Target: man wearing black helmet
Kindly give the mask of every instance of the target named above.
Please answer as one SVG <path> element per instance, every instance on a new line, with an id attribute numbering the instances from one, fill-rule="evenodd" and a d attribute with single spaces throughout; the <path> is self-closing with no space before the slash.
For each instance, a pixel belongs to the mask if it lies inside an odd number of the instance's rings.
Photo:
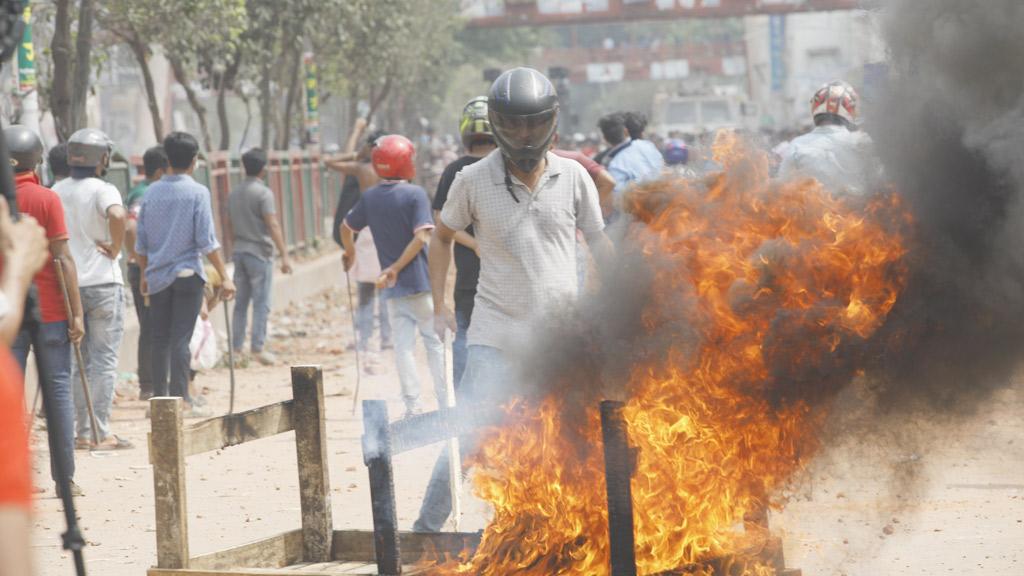
<path id="1" fill-rule="evenodd" d="M 578 293 L 576 231 L 582 231 L 599 264 L 606 264 L 612 246 L 603 232 L 604 226 L 596 187 L 580 163 L 550 153 L 557 127 L 558 97 L 550 81 L 534 69 L 516 68 L 499 75 L 488 95 L 488 116 L 498 149 L 456 175 L 430 245 L 429 260 L 437 330 L 441 334 L 455 326 L 444 300 L 446 279 L 455 233 L 472 225 L 482 261 L 469 335 L 466 366 L 459 385 L 458 402 L 461 407 L 495 406 L 502 400 L 497 393 L 515 388 L 512 355 L 531 343 L 530 322 L 576 298 Z M 451 511 L 447 455 L 443 453 L 435 467 L 414 531 L 439 531 Z M 463 448 L 473 439 L 463 439 Z"/>
<path id="2" fill-rule="evenodd" d="M 37 291 L 41 323 L 30 322 L 23 325 L 11 349 L 14 356 L 24 371 L 29 350 L 34 350 L 38 363 L 43 364 L 46 380 L 40 379 L 40 385 L 49 387 L 56 408 L 54 412 L 60 419 L 60 437 L 50 436 L 59 445 L 50 445 L 51 459 L 62 458 L 63 469 L 70 479 L 74 474 L 74 410 L 71 373 L 71 342 L 81 341 L 84 331 L 83 313 L 78 291 L 76 266 L 68 246 L 68 234 L 62 202 L 56 192 L 40 185 L 36 169 L 42 160 L 43 146 L 38 134 L 25 126 L 15 125 L 4 129 L 3 133 L 15 171 L 17 205 L 19 212 L 32 216 L 45 229 L 52 258 L 34 278 Z M 67 317 L 56 268 L 60 264 L 66 279 L 73 318 Z M 81 494 L 77 485 L 71 482 L 71 491 L 77 495 Z"/>

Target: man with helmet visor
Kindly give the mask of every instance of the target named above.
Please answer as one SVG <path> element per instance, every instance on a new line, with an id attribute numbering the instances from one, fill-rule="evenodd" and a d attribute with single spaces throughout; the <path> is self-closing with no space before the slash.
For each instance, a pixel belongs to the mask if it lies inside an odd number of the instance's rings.
<path id="1" fill-rule="evenodd" d="M 69 245 L 77 266 L 79 290 L 85 318 L 86 334 L 82 344 L 84 366 L 73 363 L 73 379 L 78 380 L 77 371 L 84 370 L 87 375 L 100 444 L 97 448 L 110 449 L 131 448 L 133 444 L 111 433 L 109 424 L 116 380 L 119 352 L 123 334 L 125 306 L 123 279 L 119 261 L 127 224 L 127 214 L 117 188 L 102 179 L 106 173 L 111 159 L 113 144 L 106 134 L 97 129 L 85 128 L 75 132 L 68 140 L 68 163 L 72 176 L 55 184 L 53 189 L 61 196 L 70 235 Z M 77 442 L 81 447 L 90 443 L 91 425 L 83 390 L 75 386 Z"/>
<path id="2" fill-rule="evenodd" d="M 445 287 L 455 233 L 472 225 L 479 245 L 480 274 L 469 333 L 466 366 L 459 384 L 458 405 L 466 411 L 495 409 L 517 387 L 513 354 L 532 344 L 531 326 L 534 321 L 578 296 L 576 230 L 581 230 L 600 264 L 605 265 L 612 247 L 606 236 L 597 191 L 589 175 L 579 163 L 549 153 L 557 126 L 558 97 L 551 82 L 535 69 L 516 68 L 499 75 L 488 96 L 489 119 L 499 148 L 456 174 L 430 244 L 429 261 L 437 332 L 456 328 L 445 303 Z M 451 512 L 447 454 L 443 451 L 433 471 L 414 531 L 438 532 Z M 474 438 L 462 438 L 459 445 L 471 453 Z"/>
<path id="3" fill-rule="evenodd" d="M 39 385 L 48 387 L 55 406 L 53 412 L 60 420 L 59 426 L 54 426 L 61 435 L 50 434 L 51 475 L 56 483 L 54 460 L 60 457 L 70 481 L 74 475 L 74 410 L 71 371 L 71 343 L 81 341 L 84 333 L 84 320 L 78 290 L 76 266 L 68 246 L 68 234 L 63 206 L 57 192 L 41 186 L 36 170 L 43 158 L 43 145 L 38 135 L 27 126 L 13 125 L 4 129 L 4 138 L 9 151 L 15 174 L 17 206 L 19 212 L 33 217 L 46 232 L 52 259 L 35 275 L 34 284 L 36 288 L 41 322 L 24 322 L 11 349 L 24 372 L 28 353 L 32 348 L 41 367 Z M 57 265 L 61 267 L 67 282 L 72 318 L 67 317 L 64 300 L 57 273 Z M 71 482 L 72 491 L 79 493 L 78 486 Z"/>

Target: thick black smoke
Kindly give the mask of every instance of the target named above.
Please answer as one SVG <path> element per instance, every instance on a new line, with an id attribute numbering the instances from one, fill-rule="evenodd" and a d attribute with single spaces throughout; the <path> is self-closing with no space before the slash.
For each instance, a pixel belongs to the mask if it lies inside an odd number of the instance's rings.
<path id="1" fill-rule="evenodd" d="M 924 401 L 933 407 L 968 410 L 995 388 L 1007 384 L 1024 351 L 1024 213 L 1020 202 L 1024 185 L 1024 33 L 1024 3 L 1019 0 L 964 1 L 960 0 L 899 0 L 888 3 L 882 11 L 883 33 L 890 51 L 890 80 L 879 103 L 868 110 L 868 128 L 886 172 L 906 201 L 915 221 L 908 257 L 911 272 L 908 285 L 879 336 L 878 366 L 889 401 L 881 405 L 898 406 Z"/>

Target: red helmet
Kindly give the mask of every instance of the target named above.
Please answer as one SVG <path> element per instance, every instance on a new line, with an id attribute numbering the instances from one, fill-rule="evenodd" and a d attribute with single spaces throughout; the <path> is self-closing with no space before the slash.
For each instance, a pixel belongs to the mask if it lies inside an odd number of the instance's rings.
<path id="1" fill-rule="evenodd" d="M 812 117 L 816 120 L 819 115 L 826 114 L 836 116 L 844 120 L 848 125 L 856 125 L 858 117 L 858 94 L 848 83 L 837 80 L 824 85 L 817 91 L 811 100 L 811 107 Z"/>
<path id="2" fill-rule="evenodd" d="M 406 137 L 399 135 L 387 135 L 376 140 L 372 150 L 371 159 L 374 170 L 380 178 L 391 180 L 412 180 L 416 174 L 414 161 L 415 151 L 413 143 Z"/>

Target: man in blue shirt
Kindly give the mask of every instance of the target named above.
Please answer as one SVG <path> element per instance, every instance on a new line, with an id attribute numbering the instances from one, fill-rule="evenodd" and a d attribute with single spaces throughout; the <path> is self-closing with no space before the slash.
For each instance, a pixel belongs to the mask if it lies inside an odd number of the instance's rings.
<path id="1" fill-rule="evenodd" d="M 345 249 L 343 260 L 346 272 L 354 264 L 356 256 L 354 234 L 369 225 L 374 238 L 382 272 L 378 284 L 388 305 L 397 366 L 407 417 L 420 412 L 420 383 L 417 376 L 414 356 L 415 334 L 418 329 L 423 339 L 439 405 L 444 405 L 446 396 L 444 348 L 433 327 L 434 313 L 427 263 L 426 250 L 434 226 L 429 199 L 424 189 L 408 182 L 415 174 L 413 145 L 406 137 L 390 134 L 377 140 L 372 153 L 372 165 L 382 181 L 363 192 L 361 198 L 346 217 L 342 229 L 342 242 Z"/>
<path id="2" fill-rule="evenodd" d="M 599 121 L 599 126 L 605 139 L 611 147 L 605 151 L 601 163 L 605 165 L 616 182 L 613 194 L 616 211 L 620 208 L 623 194 L 630 185 L 660 177 L 664 165 L 662 157 L 652 143 L 644 140 L 630 138 L 626 127 L 627 115 L 622 113 L 615 113 L 604 117 Z M 631 123 L 636 118 L 631 118 Z"/>
<path id="3" fill-rule="evenodd" d="M 143 273 L 140 282 L 140 291 L 150 299 L 149 317 L 153 345 L 152 372 L 154 396 L 180 396 L 188 402 L 191 416 L 206 416 L 192 405 L 188 390 L 189 360 L 189 344 L 201 306 L 206 275 L 202 262 L 203 255 L 208 259 L 223 280 L 221 296 L 229 301 L 235 293 L 235 285 L 226 273 L 215 233 L 209 190 L 191 177 L 198 155 L 198 143 L 192 135 L 181 132 L 171 132 L 163 142 L 171 172 L 149 186 L 143 199 L 138 217 L 136 247 L 138 263 Z M 168 389 L 168 370 L 170 374 L 170 385 Z"/>

